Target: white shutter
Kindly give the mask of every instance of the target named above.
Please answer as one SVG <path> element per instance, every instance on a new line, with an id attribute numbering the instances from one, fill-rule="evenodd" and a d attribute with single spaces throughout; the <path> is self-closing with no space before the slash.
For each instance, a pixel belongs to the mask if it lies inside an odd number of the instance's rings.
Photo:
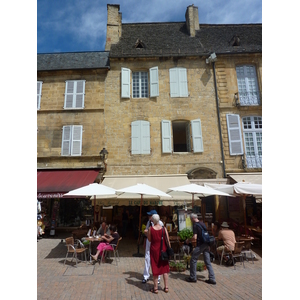
<path id="1" fill-rule="evenodd" d="M 162 144 L 162 153 L 172 153 L 172 148 L 171 131 L 171 121 L 167 120 L 162 120 L 161 123 Z"/>
<path id="2" fill-rule="evenodd" d="M 40 107 L 41 98 L 42 84 L 43 82 L 42 81 L 38 81 L 37 84 L 37 108 L 39 111 Z"/>
<path id="3" fill-rule="evenodd" d="M 196 153 L 203 152 L 203 139 L 202 134 L 201 121 L 200 119 L 196 119 L 191 121 L 192 134 L 193 146 L 193 152 Z"/>
<path id="4" fill-rule="evenodd" d="M 82 141 L 82 125 L 74 125 L 72 129 L 72 146 L 71 155 L 74 156 L 79 156 L 81 155 Z"/>
<path id="5" fill-rule="evenodd" d="M 239 115 L 233 114 L 227 114 L 226 116 L 227 122 L 228 134 L 230 155 L 239 155 L 243 154 L 243 148 L 241 132 Z"/>
<path id="6" fill-rule="evenodd" d="M 187 78 L 187 70 L 184 68 L 180 68 L 178 69 L 179 79 L 179 91 L 180 97 L 188 97 L 188 93 Z"/>
<path id="7" fill-rule="evenodd" d="M 158 97 L 159 95 L 159 82 L 158 71 L 158 67 L 154 67 L 149 69 L 150 75 L 150 97 Z"/>
<path id="8" fill-rule="evenodd" d="M 73 107 L 73 103 L 74 87 L 74 81 L 66 81 L 65 96 L 65 101 L 64 108 L 71 108 Z"/>
<path id="9" fill-rule="evenodd" d="M 76 108 L 82 108 L 84 107 L 84 103 L 85 85 L 85 81 L 83 80 L 79 80 L 81 81 L 77 81 L 76 84 L 75 105 Z"/>
<path id="10" fill-rule="evenodd" d="M 130 98 L 130 69 L 124 68 L 122 68 L 121 71 L 121 97 L 124 98 Z"/>
<path id="11" fill-rule="evenodd" d="M 146 121 L 141 121 L 141 154 L 150 154 L 150 122 Z"/>
<path id="12" fill-rule="evenodd" d="M 141 135 L 141 131 L 140 127 L 141 127 L 140 121 L 135 121 L 131 123 L 131 154 L 141 154 L 141 150 L 140 145 L 141 147 L 141 142 L 140 140 L 141 138 L 140 133 Z"/>
<path id="13" fill-rule="evenodd" d="M 170 96 L 173 97 L 178 97 L 180 96 L 179 91 L 179 80 L 178 69 L 176 68 L 171 68 L 173 69 L 169 69 L 170 85 Z"/>
<path id="14" fill-rule="evenodd" d="M 62 144 L 61 155 L 64 156 L 70 155 L 71 136 L 71 127 L 73 126 L 63 126 L 62 140 Z"/>

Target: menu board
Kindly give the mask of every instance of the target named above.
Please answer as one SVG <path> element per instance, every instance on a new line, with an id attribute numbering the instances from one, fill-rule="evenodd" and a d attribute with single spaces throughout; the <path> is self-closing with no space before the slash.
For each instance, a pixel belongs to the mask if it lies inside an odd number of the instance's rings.
<path id="1" fill-rule="evenodd" d="M 188 228 L 192 229 L 192 223 L 190 217 L 191 212 L 192 214 L 192 210 L 187 210 L 181 209 L 183 210 L 178 210 L 178 223 L 179 231 L 183 230 L 184 228 Z"/>

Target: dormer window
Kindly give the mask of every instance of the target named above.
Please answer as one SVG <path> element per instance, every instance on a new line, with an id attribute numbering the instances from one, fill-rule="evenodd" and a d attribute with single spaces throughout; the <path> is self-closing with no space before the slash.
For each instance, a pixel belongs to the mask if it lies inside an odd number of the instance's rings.
<path id="1" fill-rule="evenodd" d="M 145 44 L 139 39 L 138 38 L 135 44 L 135 48 L 141 48 L 139 49 L 144 48 L 145 48 Z"/>
<path id="2" fill-rule="evenodd" d="M 234 35 L 230 42 L 231 46 L 240 46 L 240 38 L 239 37 L 235 35 L 235 37 Z"/>

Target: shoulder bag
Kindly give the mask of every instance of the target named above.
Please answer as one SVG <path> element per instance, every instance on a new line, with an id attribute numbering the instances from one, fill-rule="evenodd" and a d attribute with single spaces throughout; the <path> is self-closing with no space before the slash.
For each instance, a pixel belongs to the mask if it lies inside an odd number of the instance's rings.
<path id="1" fill-rule="evenodd" d="M 166 261 L 170 259 L 174 254 L 174 252 L 172 248 L 171 248 L 169 243 L 166 239 L 165 242 L 167 247 L 167 251 L 165 253 L 163 250 L 163 246 L 164 236 L 163 234 L 164 230 L 164 226 L 162 229 L 161 247 L 161 260 Z"/>

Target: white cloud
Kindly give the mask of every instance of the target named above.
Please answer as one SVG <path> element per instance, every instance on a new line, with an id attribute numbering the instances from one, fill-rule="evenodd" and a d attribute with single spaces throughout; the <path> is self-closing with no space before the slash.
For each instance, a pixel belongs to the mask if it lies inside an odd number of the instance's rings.
<path id="1" fill-rule="evenodd" d="M 262 0 L 245 0 L 241 1 L 231 0 L 223 1 L 225 0 L 175 0 L 112 0 L 108 1 L 98 0 L 90 1 L 74 0 L 70 1 L 66 0 L 62 1 L 58 0 L 44 0 L 37 2 L 38 21 L 37 25 L 38 27 L 37 38 L 39 52 L 53 52 L 55 48 L 66 49 L 65 51 L 89 51 L 104 50 L 105 39 L 106 35 L 107 11 L 107 3 L 112 4 L 120 4 L 120 9 L 123 23 L 152 22 L 184 22 L 186 9 L 189 5 L 193 4 L 198 7 L 199 15 L 199 23 L 215 24 L 258 23 L 262 22 Z"/>

